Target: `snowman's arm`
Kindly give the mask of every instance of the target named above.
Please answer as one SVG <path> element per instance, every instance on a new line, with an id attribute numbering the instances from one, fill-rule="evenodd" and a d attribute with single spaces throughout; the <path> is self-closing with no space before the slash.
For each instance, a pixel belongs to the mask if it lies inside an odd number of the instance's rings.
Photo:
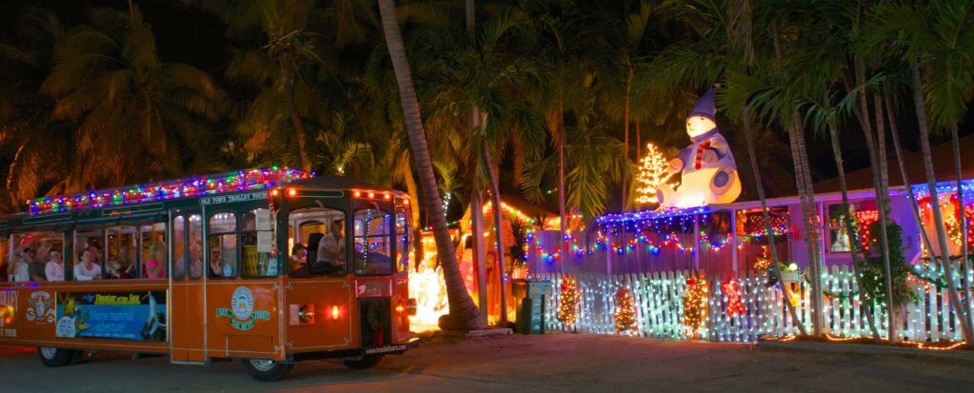
<path id="1" fill-rule="evenodd" d="M 670 160 L 669 173 L 674 174 L 680 172 L 684 170 L 691 157 L 692 151 L 692 144 L 691 146 L 683 149 L 676 156 Z"/>
<path id="2" fill-rule="evenodd" d="M 722 167 L 736 169 L 736 164 L 728 142 L 723 137 L 718 135 L 710 139 L 711 144 L 710 149 L 714 150 L 717 154 L 717 163 Z"/>

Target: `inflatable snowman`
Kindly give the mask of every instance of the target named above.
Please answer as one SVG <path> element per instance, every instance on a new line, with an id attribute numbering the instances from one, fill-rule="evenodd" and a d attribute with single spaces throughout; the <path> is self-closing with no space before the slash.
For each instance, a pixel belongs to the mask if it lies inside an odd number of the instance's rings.
<path id="1" fill-rule="evenodd" d="M 721 135 L 716 125 L 716 111 L 714 101 L 715 89 L 711 89 L 700 98 L 687 118 L 687 132 L 693 144 L 681 150 L 677 157 L 671 159 L 669 170 L 672 174 L 682 172 L 682 181 L 676 190 L 666 184 L 657 189 L 657 198 L 662 208 L 680 208 L 729 203 L 737 199 L 741 191 L 740 181 L 735 162 L 726 139 Z"/>

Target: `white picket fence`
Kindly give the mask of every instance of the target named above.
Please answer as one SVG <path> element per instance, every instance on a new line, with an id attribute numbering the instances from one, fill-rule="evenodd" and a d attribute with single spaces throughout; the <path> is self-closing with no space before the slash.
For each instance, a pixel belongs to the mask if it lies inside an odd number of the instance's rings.
<path id="1" fill-rule="evenodd" d="M 760 276 L 716 277 L 686 270 L 624 275 L 572 275 L 576 280 L 580 296 L 576 311 L 577 317 L 573 324 L 558 320 L 559 296 L 563 274 L 545 274 L 535 277 L 552 281 L 551 291 L 546 298 L 546 322 L 548 330 L 600 334 L 619 334 L 668 339 L 698 339 L 721 342 L 756 342 L 760 336 L 777 337 L 796 334 L 798 330 L 786 307 L 780 285 L 765 287 L 766 279 Z M 963 340 L 946 291 L 933 288 L 929 291 L 918 285 L 915 290 L 921 300 L 904 306 L 897 323 L 899 339 L 929 342 Z M 848 266 L 831 266 L 823 276 L 824 300 L 823 331 L 835 336 L 855 337 L 872 335 L 866 318 L 859 306 L 858 291 L 853 272 Z M 705 325 L 695 333 L 683 325 L 683 298 L 690 275 L 705 277 L 709 286 L 709 309 Z M 636 310 L 636 326 L 633 331 L 617 332 L 614 321 L 616 292 L 622 285 L 631 290 Z M 809 333 L 812 328 L 812 313 L 809 290 L 804 282 L 799 282 L 797 292 L 800 299 L 795 308 Z M 727 312 L 728 300 L 720 285 L 732 279 L 737 280 L 739 297 L 745 312 L 729 316 Z M 885 337 L 887 326 L 886 310 L 876 307 L 873 316 L 880 334 Z"/>

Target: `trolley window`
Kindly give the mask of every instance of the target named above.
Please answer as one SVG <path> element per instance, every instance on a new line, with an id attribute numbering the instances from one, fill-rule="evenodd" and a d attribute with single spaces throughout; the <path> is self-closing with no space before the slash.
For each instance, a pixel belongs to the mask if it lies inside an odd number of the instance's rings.
<path id="1" fill-rule="evenodd" d="M 399 203 L 396 208 L 396 238 L 398 241 L 396 248 L 397 272 L 403 272 L 408 270 L 409 266 L 409 259 L 410 255 L 412 230 L 410 223 L 410 212 L 408 206 Z"/>
<path id="2" fill-rule="evenodd" d="M 172 268 L 172 276 L 174 280 L 181 280 L 185 275 L 187 265 L 186 234 L 187 219 L 183 216 L 178 216 L 173 218 L 172 231 L 172 257 L 173 261 Z"/>
<path id="3" fill-rule="evenodd" d="M 342 210 L 326 207 L 314 207 L 308 208 L 294 209 L 288 213 L 289 231 L 289 237 L 288 242 L 290 250 L 288 265 L 289 274 L 293 277 L 303 277 L 311 275 L 332 275 L 339 276 L 347 274 L 347 240 L 345 236 L 346 215 Z"/>
<path id="4" fill-rule="evenodd" d="M 234 213 L 226 212 L 213 214 L 209 219 L 208 226 L 208 274 L 210 278 L 231 278 L 235 277 L 238 264 L 237 247 L 237 219 Z"/>
<path id="5" fill-rule="evenodd" d="M 106 231 L 107 245 L 106 249 L 107 255 L 107 262 L 104 267 L 104 278 L 111 279 L 127 279 L 140 277 L 138 270 L 137 255 L 137 231 L 136 227 L 130 226 L 120 226 L 107 229 Z"/>
<path id="6" fill-rule="evenodd" d="M 354 233 L 353 240 L 354 270 L 356 275 L 385 275 L 394 272 L 391 239 L 393 228 L 392 215 L 374 206 L 354 211 Z"/>
<path id="7" fill-rule="evenodd" d="M 276 234 L 273 215 L 269 209 L 260 208 L 253 210 L 242 215 L 241 222 L 242 268 L 242 276 L 247 277 L 272 277 L 278 275 L 278 265 L 276 243 Z"/>
<path id="8" fill-rule="evenodd" d="M 18 234 L 14 236 L 16 253 L 10 273 L 11 281 L 23 282 L 28 281 L 40 282 L 49 281 L 64 281 L 64 261 L 63 257 L 64 239 L 64 232 L 52 231 L 38 231 Z"/>
<path id="9" fill-rule="evenodd" d="M 142 278 L 156 279 L 167 278 L 167 268 L 168 264 L 166 240 L 166 223 L 157 223 L 153 224 L 139 226 L 141 244 Z"/>
<path id="10" fill-rule="evenodd" d="M 189 277 L 192 279 L 198 279 L 202 277 L 204 269 L 203 256 L 203 243 L 202 216 L 198 214 L 189 215 L 188 224 L 188 241 Z"/>

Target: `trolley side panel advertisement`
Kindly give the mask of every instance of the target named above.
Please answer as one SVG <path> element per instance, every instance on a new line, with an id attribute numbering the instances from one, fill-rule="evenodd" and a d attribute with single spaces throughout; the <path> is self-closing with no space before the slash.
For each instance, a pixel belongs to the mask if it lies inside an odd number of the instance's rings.
<path id="1" fill-rule="evenodd" d="M 96 338 L 141 341 L 165 342 L 167 334 L 166 323 L 166 291 L 127 291 L 121 292 L 57 293 L 57 315 L 56 336 L 64 338 Z"/>

